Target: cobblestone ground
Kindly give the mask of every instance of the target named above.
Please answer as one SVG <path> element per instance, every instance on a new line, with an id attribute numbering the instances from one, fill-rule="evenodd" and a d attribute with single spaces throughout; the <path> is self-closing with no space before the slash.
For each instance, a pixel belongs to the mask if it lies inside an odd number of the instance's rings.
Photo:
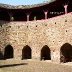
<path id="1" fill-rule="evenodd" d="M 70 63 L 68 64 L 69 63 L 63 64 L 59 64 L 45 61 L 34 61 L 26 60 L 28 61 L 24 60 L 7 60 L 5 61 L 0 61 L 0 72 L 72 72 L 72 63 Z"/>

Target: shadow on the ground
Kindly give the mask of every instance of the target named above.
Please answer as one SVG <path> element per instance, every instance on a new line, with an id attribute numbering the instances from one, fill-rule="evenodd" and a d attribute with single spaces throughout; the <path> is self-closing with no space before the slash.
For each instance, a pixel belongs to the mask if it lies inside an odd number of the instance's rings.
<path id="1" fill-rule="evenodd" d="M 11 67 L 23 65 L 27 65 L 27 63 L 22 63 L 18 64 L 14 64 L 4 65 L 0 65 L 0 68 L 9 67 Z"/>

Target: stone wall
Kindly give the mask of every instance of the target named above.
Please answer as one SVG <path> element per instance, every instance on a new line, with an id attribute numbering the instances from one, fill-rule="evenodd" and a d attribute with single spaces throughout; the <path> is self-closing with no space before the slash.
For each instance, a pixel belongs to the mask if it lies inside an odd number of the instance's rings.
<path id="1" fill-rule="evenodd" d="M 3 53 L 4 55 L 4 50 L 7 45 L 10 44 L 14 49 L 14 59 L 21 59 L 22 57 L 22 50 L 24 46 L 28 45 L 32 50 L 32 59 L 37 59 L 39 60 L 41 55 L 41 51 L 42 47 L 46 45 L 50 48 L 51 52 L 51 60 L 55 62 L 60 62 L 60 49 L 63 44 L 67 43 L 72 44 L 72 13 L 70 13 L 60 16 L 52 18 L 45 20 L 32 21 L 24 22 L 4 22 L 0 21 L 0 49 Z"/>

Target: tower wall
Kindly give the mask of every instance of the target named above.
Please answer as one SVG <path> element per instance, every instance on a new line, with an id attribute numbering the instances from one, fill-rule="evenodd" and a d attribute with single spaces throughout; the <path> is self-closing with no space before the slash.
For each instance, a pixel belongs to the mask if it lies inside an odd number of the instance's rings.
<path id="1" fill-rule="evenodd" d="M 70 13 L 60 16 L 52 18 L 45 20 L 30 21 L 26 22 L 20 22 L 22 21 L 18 22 L 19 21 L 13 22 L 15 21 L 11 22 L 8 22 L 0 21 L 0 48 L 2 53 L 4 54 L 5 47 L 10 44 L 13 47 L 14 51 L 14 59 L 21 59 L 22 57 L 22 48 L 23 50 L 24 46 L 28 45 L 31 48 L 32 52 L 32 59 L 40 60 L 41 56 L 41 50 L 44 45 L 46 45 L 50 48 L 51 54 L 50 53 L 51 57 L 51 61 L 58 62 L 60 62 L 60 49 L 63 44 L 66 43 L 72 44 L 72 13 Z"/>

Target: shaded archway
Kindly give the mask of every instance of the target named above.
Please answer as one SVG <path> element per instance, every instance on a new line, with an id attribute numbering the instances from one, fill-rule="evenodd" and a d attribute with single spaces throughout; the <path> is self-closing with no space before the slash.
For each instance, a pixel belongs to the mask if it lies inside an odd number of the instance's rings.
<path id="1" fill-rule="evenodd" d="M 48 15 L 48 18 L 56 17 L 57 16 L 65 14 L 64 13 L 64 7 L 61 5 L 55 5 L 55 4 L 49 7 Z"/>
<path id="2" fill-rule="evenodd" d="M 47 60 L 51 60 L 50 51 L 49 47 L 46 45 L 42 47 L 44 48 L 41 49 L 41 61 L 42 59 Z"/>
<path id="3" fill-rule="evenodd" d="M 25 13 L 23 12 L 25 11 L 19 10 L 18 10 L 14 13 L 13 18 L 14 16 L 14 21 L 27 21 L 27 17 Z"/>
<path id="4" fill-rule="evenodd" d="M 68 12 L 72 12 L 72 3 L 71 1 L 68 5 Z"/>
<path id="5" fill-rule="evenodd" d="M 9 21 L 10 21 L 10 17 L 7 11 L 4 10 L 0 10 L 0 20 Z"/>
<path id="6" fill-rule="evenodd" d="M 3 54 L 1 50 L 0 52 L 0 60 L 4 59 L 3 58 Z"/>
<path id="7" fill-rule="evenodd" d="M 38 20 L 45 19 L 45 16 L 43 11 L 41 10 L 36 10 L 32 11 L 32 13 L 30 15 L 30 21 L 34 20 L 35 16 L 37 21 Z"/>
<path id="8" fill-rule="evenodd" d="M 8 59 L 13 58 L 13 47 L 11 45 L 7 45 L 5 48 L 4 55 L 4 59 Z"/>
<path id="9" fill-rule="evenodd" d="M 31 59 L 31 49 L 27 44 L 22 50 L 22 59 Z"/>
<path id="10" fill-rule="evenodd" d="M 63 62 L 71 62 L 72 60 L 72 46 L 68 43 L 66 43 L 61 47 L 60 52 L 60 61 Z"/>

